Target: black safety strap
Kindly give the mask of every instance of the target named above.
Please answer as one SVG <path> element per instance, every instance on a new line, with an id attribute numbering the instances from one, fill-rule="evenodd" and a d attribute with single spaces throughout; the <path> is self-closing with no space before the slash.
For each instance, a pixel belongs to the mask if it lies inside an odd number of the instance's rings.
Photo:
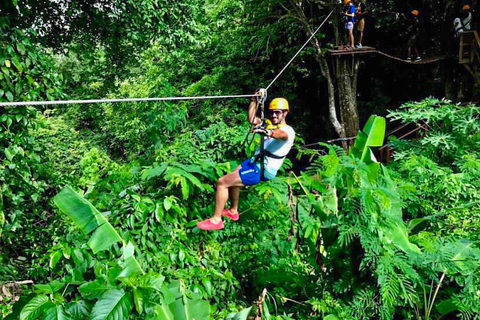
<path id="1" fill-rule="evenodd" d="M 258 162 L 262 158 L 264 162 L 265 157 L 276 159 L 282 159 L 286 158 L 286 154 L 285 156 L 279 156 L 274 154 L 267 150 L 264 150 L 263 153 L 263 158 L 261 154 L 262 153 L 257 154 L 254 159 L 254 162 Z"/>
<path id="2" fill-rule="evenodd" d="M 282 159 L 286 158 L 286 155 L 282 156 L 279 156 L 274 154 L 267 150 L 264 151 L 264 152 L 266 156 L 274 159 Z"/>

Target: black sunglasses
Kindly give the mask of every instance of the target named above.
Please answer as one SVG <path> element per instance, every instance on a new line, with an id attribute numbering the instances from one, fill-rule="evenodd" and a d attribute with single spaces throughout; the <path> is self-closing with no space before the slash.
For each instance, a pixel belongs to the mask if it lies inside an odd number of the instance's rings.
<path id="1" fill-rule="evenodd" d="M 278 116 L 279 116 L 284 113 L 283 112 L 282 110 L 269 110 L 269 112 L 271 115 L 275 115 L 274 114 Z"/>

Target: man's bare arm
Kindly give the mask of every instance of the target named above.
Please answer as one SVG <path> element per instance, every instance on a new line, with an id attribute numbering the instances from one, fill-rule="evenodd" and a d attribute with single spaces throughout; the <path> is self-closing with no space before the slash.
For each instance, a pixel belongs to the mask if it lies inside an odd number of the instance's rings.
<path id="1" fill-rule="evenodd" d="M 286 141 L 288 138 L 288 133 L 280 129 L 274 129 L 276 130 L 272 130 L 271 138 L 272 136 L 272 138 Z"/>
<path id="2" fill-rule="evenodd" d="M 251 100 L 249 107 L 248 114 L 248 118 L 249 122 L 255 125 L 259 125 L 261 123 L 261 119 L 256 115 L 257 113 L 259 103 L 258 102 L 256 98 L 255 98 Z"/>

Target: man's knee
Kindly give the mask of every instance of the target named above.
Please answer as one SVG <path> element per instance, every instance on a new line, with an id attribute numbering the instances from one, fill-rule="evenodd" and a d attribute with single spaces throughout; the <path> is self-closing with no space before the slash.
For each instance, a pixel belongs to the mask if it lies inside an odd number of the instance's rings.
<path id="1" fill-rule="evenodd" d="M 219 178 L 217 185 L 219 187 L 226 187 L 228 183 L 227 184 L 227 180 L 226 176 L 223 176 Z"/>

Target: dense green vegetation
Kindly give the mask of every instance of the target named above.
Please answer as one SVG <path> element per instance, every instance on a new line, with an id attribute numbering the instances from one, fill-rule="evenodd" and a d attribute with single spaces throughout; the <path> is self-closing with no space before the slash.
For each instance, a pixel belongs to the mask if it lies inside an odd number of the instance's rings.
<path id="1" fill-rule="evenodd" d="M 219 232 L 203 232 L 194 226 L 212 213 L 216 181 L 254 151 L 256 145 L 241 145 L 248 130 L 245 99 L 202 101 L 80 104 L 52 107 L 0 107 L 0 314 L 7 319 L 245 319 L 256 314 L 263 319 L 476 319 L 480 318 L 480 106 L 459 99 L 476 95 L 475 87 L 450 59 L 438 67 L 401 70 L 390 62 L 367 59 L 360 64 L 357 104 L 362 130 L 349 151 L 339 145 L 317 144 L 313 150 L 300 145 L 338 136 L 329 118 L 324 49 L 340 43 L 338 11 L 317 37 L 322 52 L 309 45 L 269 92 L 270 97 L 281 95 L 290 100 L 294 110 L 288 121 L 297 129 L 297 145 L 274 180 L 241 190 L 240 219 Z M 153 0 L 68 1 L 18 0 L 0 5 L 0 101 L 153 97 L 249 93 L 270 81 L 308 37 L 310 28 L 321 22 L 337 1 L 286 1 L 192 0 L 169 3 Z M 406 11 L 413 3 L 388 0 L 372 4 L 371 22 L 386 28 L 371 28 L 366 38 L 380 47 L 396 46 L 400 55 L 403 25 L 390 13 Z M 437 34 L 433 30 L 447 30 L 459 4 L 445 0 L 438 6 L 424 4 L 425 46 L 426 53 L 454 52 L 449 32 Z M 384 144 L 385 126 L 389 130 L 406 123 L 424 126 L 417 137 L 407 140 L 388 137 L 393 156 L 389 164 L 379 164 L 369 152 Z M 400 39 L 387 39 L 394 32 Z"/>

